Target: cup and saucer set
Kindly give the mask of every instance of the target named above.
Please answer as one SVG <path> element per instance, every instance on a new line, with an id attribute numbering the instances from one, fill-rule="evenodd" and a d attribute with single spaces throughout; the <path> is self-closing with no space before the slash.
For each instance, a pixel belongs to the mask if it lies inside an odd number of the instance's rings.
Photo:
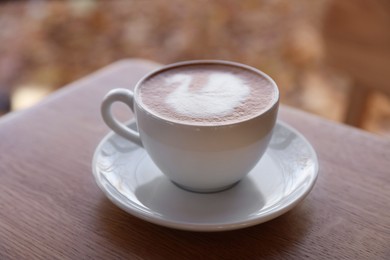
<path id="1" fill-rule="evenodd" d="M 102 115 L 104 120 L 113 131 L 107 134 L 98 145 L 93 156 L 92 171 L 97 184 L 109 200 L 125 211 L 139 218 L 152 223 L 176 229 L 208 232 L 240 229 L 266 222 L 287 212 L 304 199 L 312 189 L 316 181 L 318 173 L 318 160 L 314 149 L 305 137 L 287 124 L 277 120 L 279 94 L 275 82 L 263 73 L 246 65 L 223 61 L 189 61 L 166 66 L 149 74 L 139 81 L 134 90 L 117 89 L 108 93 L 102 102 Z M 274 88 L 275 98 L 269 102 L 269 106 L 257 115 L 234 124 L 202 125 L 173 122 L 159 116 L 144 107 L 140 90 L 152 77 L 154 85 L 159 80 L 158 76 L 162 74 L 169 75 L 192 73 L 196 69 L 202 73 L 216 70 L 229 71 L 234 75 L 238 73 L 251 73 L 266 80 Z M 127 104 L 135 113 L 136 119 L 124 124 L 117 121 L 111 113 L 111 105 L 118 101 Z M 226 88 L 233 82 L 221 84 Z M 222 80 L 221 73 L 217 76 Z M 219 81 L 216 76 L 214 83 Z"/>

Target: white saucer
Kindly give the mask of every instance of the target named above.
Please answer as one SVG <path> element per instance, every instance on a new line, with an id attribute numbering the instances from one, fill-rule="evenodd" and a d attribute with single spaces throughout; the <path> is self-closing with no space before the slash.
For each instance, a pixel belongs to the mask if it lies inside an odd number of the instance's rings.
<path id="1" fill-rule="evenodd" d="M 316 154 L 311 145 L 300 133 L 283 123 L 277 122 L 271 142 L 266 153 L 254 169 L 240 182 L 232 188 L 218 193 L 204 194 L 190 192 L 179 188 L 163 175 L 150 159 L 145 150 L 111 132 L 101 141 L 95 151 L 92 165 L 94 176 L 98 185 L 112 202 L 130 214 L 153 223 L 173 228 L 197 231 L 217 231 L 239 229 L 268 221 L 288 211 L 301 201 L 311 190 L 316 180 L 318 171 L 318 163 Z M 131 122 L 128 126 L 135 128 L 135 123 Z"/>

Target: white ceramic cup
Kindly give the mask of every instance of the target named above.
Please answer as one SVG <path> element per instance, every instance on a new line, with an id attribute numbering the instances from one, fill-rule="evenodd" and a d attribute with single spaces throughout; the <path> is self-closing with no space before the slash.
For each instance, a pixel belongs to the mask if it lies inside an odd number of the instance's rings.
<path id="1" fill-rule="evenodd" d="M 101 106 L 102 117 L 108 126 L 119 135 L 145 148 L 151 159 L 166 176 L 178 186 L 191 191 L 200 192 L 215 192 L 229 188 L 245 177 L 258 162 L 264 153 L 269 143 L 276 120 L 279 101 L 279 92 L 275 83 L 269 76 L 258 70 L 248 66 L 233 62 L 210 60 L 202 60 L 200 61 L 190 61 L 177 63 L 163 67 L 147 75 L 138 82 L 133 92 L 126 89 L 114 89 L 105 96 Z M 249 70 L 259 74 L 259 77 L 266 78 L 274 87 L 276 96 L 267 110 L 252 118 L 237 123 L 209 125 L 198 125 L 173 122 L 162 118 L 150 112 L 141 104 L 138 90 L 146 79 L 152 76 L 180 66 L 187 66 L 193 64 L 215 64 L 233 66 Z M 111 112 L 111 105 L 117 101 L 122 102 L 129 106 L 135 114 L 138 131 L 132 130 L 114 118 Z"/>

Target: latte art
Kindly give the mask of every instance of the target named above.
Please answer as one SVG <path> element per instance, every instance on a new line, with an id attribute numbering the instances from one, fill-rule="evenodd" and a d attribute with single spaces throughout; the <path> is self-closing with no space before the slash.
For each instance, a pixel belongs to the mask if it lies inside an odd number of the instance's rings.
<path id="1" fill-rule="evenodd" d="M 179 74 L 173 75 L 165 80 L 167 84 L 175 84 L 178 86 L 166 97 L 165 101 L 169 106 L 179 114 L 190 117 L 205 118 L 220 116 L 224 116 L 232 113 L 237 106 L 246 99 L 250 92 L 250 89 L 243 80 L 229 73 L 217 72 L 209 75 L 206 83 L 198 90 L 191 90 L 190 87 L 194 80 L 193 75 Z"/>
<path id="2" fill-rule="evenodd" d="M 137 89 L 137 93 L 135 93 L 139 98 L 141 106 L 152 114 L 169 121 L 187 124 L 206 125 L 216 125 L 236 123 L 253 117 L 262 113 L 275 103 L 277 96 L 277 90 L 271 81 L 259 73 L 243 68 L 226 65 L 195 64 L 170 69 L 167 71 L 162 71 L 147 78 Z"/>

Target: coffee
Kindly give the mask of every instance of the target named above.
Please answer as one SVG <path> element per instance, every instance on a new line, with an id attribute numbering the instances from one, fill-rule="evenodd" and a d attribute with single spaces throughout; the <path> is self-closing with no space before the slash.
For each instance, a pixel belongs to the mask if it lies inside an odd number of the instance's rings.
<path id="1" fill-rule="evenodd" d="M 101 107 L 102 116 L 107 125 L 118 135 L 144 148 L 156 166 L 173 182 L 184 189 L 199 192 L 217 192 L 231 187 L 249 173 L 263 155 L 270 141 L 277 116 L 279 100 L 279 93 L 276 85 L 271 78 L 256 69 L 237 63 L 222 61 L 188 61 L 165 66 L 146 76 L 137 83 L 134 92 L 128 89 L 113 89 L 104 97 Z M 123 102 L 136 114 L 137 129 L 128 128 L 113 116 L 111 109 L 114 102 Z"/>
<path id="2" fill-rule="evenodd" d="M 177 67 L 151 75 L 140 85 L 136 94 L 140 99 L 140 103 L 144 109 L 153 114 L 170 121 L 188 124 L 209 125 L 219 125 L 237 123 L 254 117 L 262 113 L 275 103 L 277 96 L 277 90 L 275 85 L 267 78 L 254 70 L 234 66 L 218 64 L 191 64 Z"/>

